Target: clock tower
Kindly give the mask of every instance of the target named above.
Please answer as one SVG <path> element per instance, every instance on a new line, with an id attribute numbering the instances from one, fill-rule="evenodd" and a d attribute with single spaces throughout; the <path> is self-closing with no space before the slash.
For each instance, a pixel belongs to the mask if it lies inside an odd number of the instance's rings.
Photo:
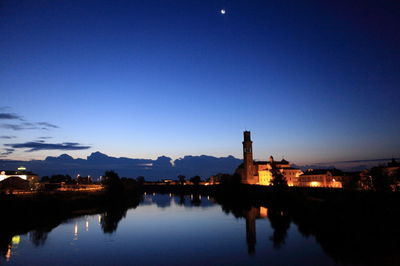
<path id="1" fill-rule="evenodd" d="M 258 178 L 254 175 L 254 166 L 252 148 L 252 143 L 250 133 L 250 131 L 245 131 L 243 132 L 244 136 L 244 141 L 242 142 L 243 146 L 243 162 L 244 172 L 242 176 L 242 183 L 247 184 L 255 184 L 257 183 L 256 179 Z"/>

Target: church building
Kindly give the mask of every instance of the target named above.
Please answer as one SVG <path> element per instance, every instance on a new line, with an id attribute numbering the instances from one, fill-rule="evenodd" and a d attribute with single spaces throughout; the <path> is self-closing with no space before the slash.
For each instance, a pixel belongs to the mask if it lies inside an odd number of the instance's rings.
<path id="1" fill-rule="evenodd" d="M 298 182 L 298 178 L 303 172 L 299 169 L 291 167 L 290 163 L 283 159 L 280 161 L 275 161 L 271 155 L 268 161 L 254 161 L 253 158 L 252 143 L 251 138 L 250 131 L 244 131 L 243 150 L 243 162 L 236 170 L 236 174 L 240 175 L 242 183 L 247 184 L 270 185 L 272 180 L 272 170 L 275 169 L 283 174 L 287 181 L 289 186 L 297 186 Z"/>
<path id="2" fill-rule="evenodd" d="M 17 171 L 13 171 L 1 170 L 0 173 L 0 182 L 8 178 L 13 177 L 18 177 L 24 180 L 26 180 L 32 182 L 39 182 L 39 176 L 35 174 L 30 171 L 26 171 L 26 168 L 22 166 L 20 167 L 19 167 Z"/>

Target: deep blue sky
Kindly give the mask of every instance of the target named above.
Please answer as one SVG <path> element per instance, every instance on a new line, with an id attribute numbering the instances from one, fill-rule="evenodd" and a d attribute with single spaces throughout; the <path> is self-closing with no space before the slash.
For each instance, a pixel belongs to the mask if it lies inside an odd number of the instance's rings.
<path id="1" fill-rule="evenodd" d="M 165 155 L 175 158 L 185 155 L 241 156 L 242 130 L 252 130 L 255 158 L 264 159 L 271 155 L 298 163 L 319 162 L 400 156 L 400 1 L 178 1 L 57 1 L 4 1 L 0 2 L 0 69 L 1 113 L 15 115 L 21 119 L 1 119 L 1 136 L 14 136 L 0 139 L 0 144 L 22 144 L 46 137 L 42 142 L 52 144 L 71 142 L 92 148 L 77 150 L 43 150 L 28 152 L 24 149 L 1 146 L 9 159 L 38 159 L 67 152 L 75 157 L 84 157 L 96 150 L 115 156 L 150 158 Z M 57 126 L 37 130 L 36 122 L 46 122 Z M 22 125 L 18 130 L 10 128 L 9 124 Z M 219 14 L 221 7 L 226 9 L 226 15 Z"/>

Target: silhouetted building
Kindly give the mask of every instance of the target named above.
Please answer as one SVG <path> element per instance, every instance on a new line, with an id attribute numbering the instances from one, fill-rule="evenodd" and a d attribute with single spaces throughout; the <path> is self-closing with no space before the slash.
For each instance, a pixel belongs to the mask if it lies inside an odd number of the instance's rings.
<path id="1" fill-rule="evenodd" d="M 253 158 L 252 143 L 250 133 L 250 131 L 244 131 L 243 152 L 243 162 L 236 170 L 236 174 L 241 175 L 241 183 L 247 184 L 270 185 L 272 180 L 272 169 L 275 169 L 282 173 L 288 182 L 288 186 L 297 186 L 298 178 L 303 172 L 299 169 L 291 167 L 290 163 L 283 159 L 280 161 L 275 161 L 271 155 L 269 161 L 254 161 Z"/>
<path id="2" fill-rule="evenodd" d="M 212 184 L 220 184 L 221 182 L 222 179 L 223 181 L 224 176 L 228 175 L 226 174 L 219 173 L 219 174 L 214 175 L 210 177 L 209 183 Z"/>
<path id="3" fill-rule="evenodd" d="M 388 163 L 388 166 L 386 167 L 390 168 L 394 168 L 399 169 L 400 167 L 400 163 L 398 162 L 393 158 L 392 157 L 392 161 Z"/>
<path id="4" fill-rule="evenodd" d="M 89 176 L 84 176 L 86 177 L 78 175 L 76 180 L 78 184 L 90 184 L 94 183 L 92 182 L 92 178 Z"/>

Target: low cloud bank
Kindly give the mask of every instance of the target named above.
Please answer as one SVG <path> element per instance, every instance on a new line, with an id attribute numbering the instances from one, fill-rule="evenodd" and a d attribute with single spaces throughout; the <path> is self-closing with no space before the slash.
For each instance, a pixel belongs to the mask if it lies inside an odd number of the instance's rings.
<path id="1" fill-rule="evenodd" d="M 66 154 L 61 155 L 57 157 L 48 157 L 44 160 L 21 161 L 11 160 L 0 160 L 0 164 L 7 170 L 11 170 L 23 165 L 29 170 L 41 175 L 39 176 L 58 174 L 68 174 L 74 177 L 78 174 L 82 175 L 90 175 L 95 178 L 103 175 L 106 170 L 114 170 L 122 177 L 136 178 L 138 176 L 145 176 L 146 180 L 157 180 L 163 178 L 175 178 L 179 175 L 184 175 L 188 178 L 199 175 L 203 178 L 207 178 L 212 175 L 218 173 L 233 173 L 236 167 L 243 161 L 232 156 L 218 158 L 204 155 L 200 156 L 186 156 L 174 161 L 169 157 L 161 156 L 154 160 L 150 159 L 136 159 L 121 157 L 119 158 L 111 157 L 99 152 L 94 152 L 85 159 L 75 159 Z M 25 145 L 17 145 L 18 149 L 22 147 L 31 149 L 39 147 L 44 143 L 37 142 L 33 145 L 27 142 Z M 76 143 L 68 143 L 73 148 L 79 147 L 83 148 L 86 146 L 80 146 Z M 66 143 L 62 144 L 63 148 Z"/>

